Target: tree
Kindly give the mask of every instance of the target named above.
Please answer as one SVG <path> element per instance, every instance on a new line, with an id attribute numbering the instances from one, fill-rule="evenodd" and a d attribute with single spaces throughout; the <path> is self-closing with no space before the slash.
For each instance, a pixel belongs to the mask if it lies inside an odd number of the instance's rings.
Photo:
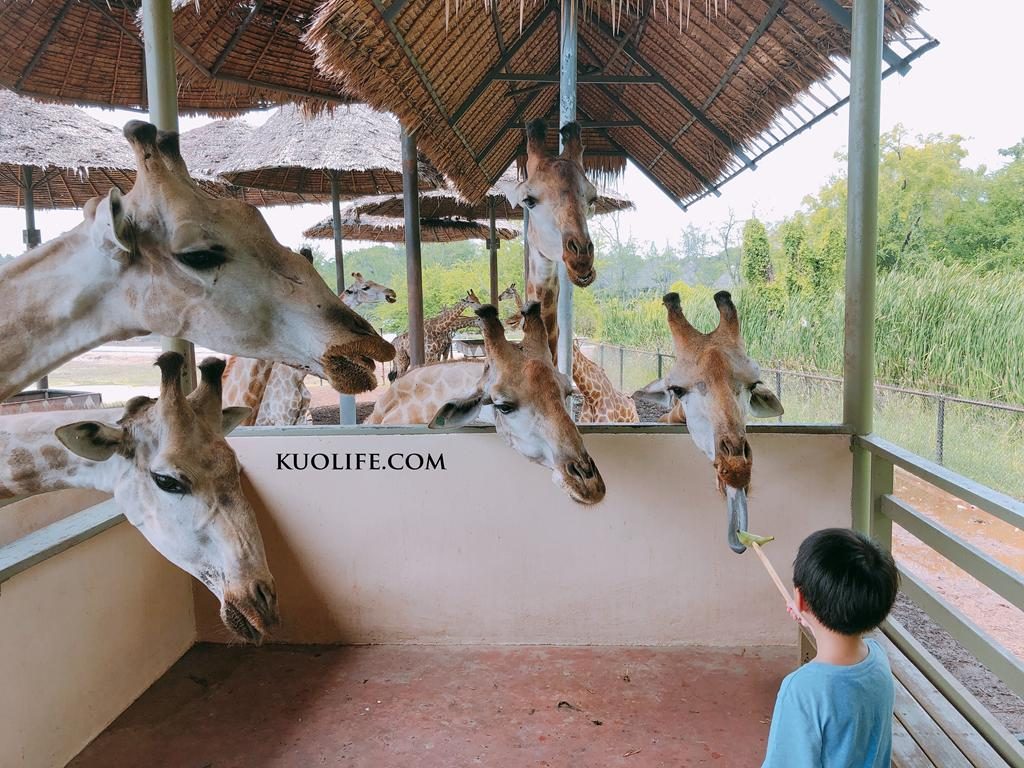
<path id="1" fill-rule="evenodd" d="M 756 218 L 751 218 L 745 224 L 743 229 L 742 274 L 744 283 L 752 287 L 762 286 L 772 281 L 773 277 L 769 242 L 765 226 Z"/>

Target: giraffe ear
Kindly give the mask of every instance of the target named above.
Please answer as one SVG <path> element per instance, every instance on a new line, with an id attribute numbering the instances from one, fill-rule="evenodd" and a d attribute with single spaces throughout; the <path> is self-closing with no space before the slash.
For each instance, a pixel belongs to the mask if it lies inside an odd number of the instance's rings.
<path id="1" fill-rule="evenodd" d="M 485 397 L 482 391 L 478 391 L 469 397 L 451 400 L 443 405 L 428 425 L 428 429 L 452 429 L 464 426 L 475 420 L 482 406 L 490 404 L 490 399 Z"/>
<path id="2" fill-rule="evenodd" d="M 758 418 L 764 418 L 777 417 L 783 415 L 784 411 L 783 405 L 774 392 L 770 389 L 762 382 L 758 382 L 751 388 L 751 396 L 750 405 L 752 414 Z"/>
<path id="3" fill-rule="evenodd" d="M 229 434 L 252 413 L 252 408 L 245 406 L 234 406 L 222 409 L 221 430 L 221 434 L 225 436 Z"/>
<path id="4" fill-rule="evenodd" d="M 503 180 L 498 182 L 497 187 L 500 192 L 504 195 L 512 206 L 522 206 L 524 199 L 528 196 L 527 187 L 527 180 L 519 181 Z"/>
<path id="5" fill-rule="evenodd" d="M 119 449 L 123 435 L 123 430 L 110 424 L 94 421 L 82 421 L 63 426 L 55 430 L 58 440 L 71 452 L 83 458 L 98 462 L 106 461 Z"/>
<path id="6" fill-rule="evenodd" d="M 663 378 L 654 381 L 642 388 L 634 392 L 632 396 L 635 399 L 651 403 L 659 406 L 663 408 L 672 408 L 675 402 L 676 398 L 670 390 L 665 379 Z"/>
<path id="7" fill-rule="evenodd" d="M 94 245 L 114 259 L 127 266 L 132 258 L 134 236 L 131 222 L 125 213 L 123 200 L 120 192 L 115 186 L 100 201 L 96 207 L 92 230 L 92 238 Z"/>

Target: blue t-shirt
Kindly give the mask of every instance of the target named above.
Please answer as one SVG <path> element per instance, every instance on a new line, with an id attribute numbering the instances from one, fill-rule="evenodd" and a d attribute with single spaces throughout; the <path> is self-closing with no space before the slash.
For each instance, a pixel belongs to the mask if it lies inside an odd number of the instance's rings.
<path id="1" fill-rule="evenodd" d="M 784 680 L 779 691 L 772 719 L 767 751 L 762 768 L 890 768 L 891 763 L 894 686 L 889 663 L 884 651 L 874 640 L 866 640 L 868 654 L 860 663 L 848 666 L 839 666 L 812 661 L 788 675 Z"/>

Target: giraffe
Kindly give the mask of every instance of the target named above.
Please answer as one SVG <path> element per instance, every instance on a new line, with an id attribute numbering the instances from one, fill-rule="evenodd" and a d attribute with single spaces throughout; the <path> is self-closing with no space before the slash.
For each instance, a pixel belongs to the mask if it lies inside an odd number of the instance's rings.
<path id="1" fill-rule="evenodd" d="M 551 470 L 553 482 L 579 504 L 595 504 L 605 496 L 604 482 L 564 404 L 573 384 L 553 364 L 539 302 L 530 302 L 523 310 L 524 339 L 520 345 L 508 341 L 496 308 L 487 304 L 476 311 L 483 334 L 487 361 L 457 361 L 416 367 L 400 379 L 379 399 L 367 423 L 382 424 L 427 423 L 430 429 L 456 428 L 477 420 L 494 424 L 497 433 L 520 455 Z"/>
<path id="2" fill-rule="evenodd" d="M 634 399 L 617 390 L 600 365 L 593 362 L 584 354 L 578 342 L 574 338 L 573 345 L 573 381 L 582 399 L 578 423 L 639 423 L 639 417 Z M 523 303 L 514 282 L 502 295 L 513 299 L 520 310 Z M 522 315 L 517 313 L 506 318 L 506 325 L 510 328 L 519 328 L 522 321 Z"/>
<path id="3" fill-rule="evenodd" d="M 455 331 L 474 324 L 474 318 L 462 314 L 467 307 L 478 307 L 482 305 L 473 291 L 468 290 L 466 296 L 451 306 L 443 308 L 440 313 L 424 321 L 424 363 L 439 362 L 450 350 L 453 335 Z M 388 378 L 393 381 L 405 374 L 410 366 L 408 330 L 396 337 L 392 342 L 396 352 L 393 364 L 393 369 Z"/>
<path id="4" fill-rule="evenodd" d="M 308 419 L 311 394 L 305 384 L 306 371 L 287 365 L 270 361 L 231 357 L 228 361 L 224 384 L 225 402 L 242 404 L 252 409 L 250 415 L 242 422 L 242 426 L 290 426 Z M 341 295 L 343 303 L 353 309 L 360 306 L 369 306 L 383 301 L 394 303 L 398 298 L 394 290 L 366 278 L 360 273 L 352 272 L 353 281 Z M 299 252 L 312 263 L 313 255 L 311 249 L 303 248 Z"/>
<path id="5" fill-rule="evenodd" d="M 694 442 L 713 464 L 716 474 L 718 490 L 727 497 L 729 546 L 738 554 L 746 550 L 737 537 L 737 530 L 748 530 L 747 495 L 750 484 L 753 460 L 745 429 L 748 414 L 762 418 L 782 415 L 783 407 L 776 395 L 760 379 L 760 366 L 745 353 L 737 310 L 728 292 L 720 291 L 713 296 L 721 318 L 716 329 L 706 334 L 695 329 L 684 316 L 678 293 L 667 293 L 663 299 L 676 353 L 676 361 L 668 374 L 637 392 L 635 396 L 651 400 L 665 407 L 678 405 Z"/>
<path id="6" fill-rule="evenodd" d="M 588 287 L 596 278 L 594 263 L 594 246 L 589 234 L 587 216 L 592 214 L 598 195 L 596 188 L 587 178 L 582 165 L 583 147 L 579 125 L 572 121 L 560 129 L 564 150 L 560 156 L 549 156 L 545 143 L 546 125 L 544 119 L 538 118 L 527 123 L 527 178 L 521 182 L 503 185 L 502 189 L 511 204 L 521 206 L 529 210 L 528 236 L 530 249 L 526 295 L 528 300 L 540 302 L 552 352 L 555 356 L 559 329 L 557 323 L 557 303 L 559 291 L 557 263 L 564 260 L 570 280 L 579 287 Z"/>
<path id="7" fill-rule="evenodd" d="M 339 391 L 355 393 L 375 388 L 374 362 L 391 360 L 395 351 L 366 321 L 341 303 L 302 257 L 278 243 L 256 208 L 236 199 L 212 199 L 192 181 L 179 150 L 177 133 L 161 132 L 146 122 L 130 121 L 123 131 L 135 154 L 138 175 L 131 191 L 122 195 L 116 188 L 86 204 L 82 223 L 0 268 L 0 302 L 5 320 L 0 338 L 0 401 L 7 398 L 66 361 L 106 341 L 128 338 L 149 332 L 188 339 L 214 349 L 292 364 L 323 376 Z"/>
<path id="8" fill-rule="evenodd" d="M 222 409 L 221 384 L 224 361 L 211 357 L 200 363 L 201 383 L 187 398 L 181 390 L 182 355 L 167 351 L 156 360 L 161 372 L 160 398 L 134 397 L 121 409 L 78 413 L 85 420 L 68 423 L 69 412 L 47 412 L 10 416 L 0 420 L 0 454 L 7 460 L 0 463 L 0 498 L 73 487 L 98 489 L 112 494 L 130 522 L 167 559 L 195 577 L 220 599 L 222 623 L 241 640 L 258 643 L 279 618 L 274 580 L 267 565 L 263 543 L 252 508 L 242 492 L 238 460 L 224 438 L 249 411 L 243 407 Z"/>

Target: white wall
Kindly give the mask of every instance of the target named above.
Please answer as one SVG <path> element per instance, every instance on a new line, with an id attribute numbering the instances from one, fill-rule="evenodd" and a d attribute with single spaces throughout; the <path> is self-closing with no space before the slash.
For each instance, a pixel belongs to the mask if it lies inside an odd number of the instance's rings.
<path id="1" fill-rule="evenodd" d="M 604 503 L 590 508 L 574 504 L 551 483 L 547 471 L 520 458 L 491 433 L 445 434 L 337 435 L 313 429 L 290 434 L 240 430 L 231 440 L 243 463 L 277 583 L 284 624 L 274 638 L 288 642 L 675 644 L 793 644 L 795 633 L 776 590 L 752 552 L 738 557 L 727 548 L 725 504 L 714 488 L 712 468 L 685 434 L 587 434 L 586 441 L 610 489 Z M 750 436 L 756 462 L 750 506 L 750 529 L 779 537 L 766 550 L 785 579 L 800 539 L 817 528 L 849 524 L 851 471 L 848 435 L 757 434 Z M 445 472 L 337 471 L 278 471 L 278 451 L 444 453 Z M 213 598 L 196 588 L 199 636 L 222 641 Z"/>
<path id="2" fill-rule="evenodd" d="M 112 721 L 190 647 L 195 637 L 190 577 L 164 560 L 129 523 L 122 523 L 12 577 L 0 586 L 0 766 L 34 768 L 62 767 Z"/>

